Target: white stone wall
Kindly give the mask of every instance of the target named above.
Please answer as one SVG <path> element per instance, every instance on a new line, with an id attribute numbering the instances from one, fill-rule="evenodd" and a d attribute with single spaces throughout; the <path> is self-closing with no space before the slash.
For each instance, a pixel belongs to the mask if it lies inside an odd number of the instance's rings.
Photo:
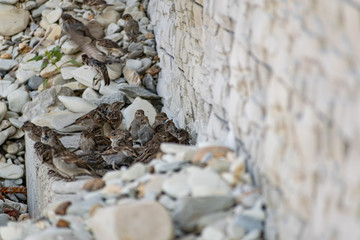
<path id="1" fill-rule="evenodd" d="M 220 0 L 150 0 L 149 11 L 155 30 L 162 70 L 162 75 L 158 85 L 158 92 L 164 99 L 164 110 L 178 119 L 178 125 L 189 128 L 198 135 L 199 140 L 213 140 L 226 141 L 238 150 L 249 155 L 249 162 L 258 178 L 268 207 L 268 217 L 266 235 L 267 239 L 360 239 L 360 121 L 360 0 Z M 236 142 L 230 140 L 235 137 Z"/>

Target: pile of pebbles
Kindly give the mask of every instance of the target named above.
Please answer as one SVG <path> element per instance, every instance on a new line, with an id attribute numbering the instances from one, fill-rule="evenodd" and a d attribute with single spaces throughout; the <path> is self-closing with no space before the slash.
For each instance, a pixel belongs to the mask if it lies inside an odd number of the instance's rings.
<path id="1" fill-rule="evenodd" d="M 27 218 L 25 177 L 24 142 L 24 133 L 21 129 L 24 122 L 29 121 L 42 126 L 47 126 L 59 130 L 84 113 L 94 108 L 101 103 L 112 103 L 118 101 L 123 101 L 132 106 L 124 112 L 127 128 L 133 115 L 133 109 L 143 108 L 148 114 L 152 123 L 155 115 L 161 108 L 160 98 L 156 93 L 156 84 L 159 71 L 158 60 L 155 49 L 155 42 L 151 24 L 145 13 L 147 2 L 131 1 L 116 1 L 110 3 L 115 5 L 104 10 L 104 14 L 96 15 L 89 9 L 83 9 L 83 4 L 79 2 L 65 2 L 57 0 L 47 1 L 32 1 L 20 2 L 12 0 L 0 0 L 0 118 L 0 169 L 0 225 L 5 225 L 10 220 L 21 220 Z M 62 64 L 71 59 L 81 62 L 81 53 L 78 45 L 61 35 L 60 15 L 65 12 L 69 13 L 86 24 L 92 30 L 96 30 L 100 33 L 100 37 L 105 37 L 117 42 L 122 47 L 129 51 L 129 56 L 124 64 L 112 64 L 109 68 L 109 75 L 112 80 L 110 86 L 105 87 L 103 83 L 93 86 L 94 70 L 87 66 L 77 67 L 71 64 Z M 125 13 L 130 13 L 139 23 L 141 32 L 136 43 L 129 42 L 123 29 L 124 23 L 120 16 Z M 28 61 L 38 55 L 44 56 L 45 51 L 49 51 L 57 46 L 61 46 L 62 58 L 57 64 L 61 68 L 60 72 L 51 64 L 41 70 L 43 60 L 37 61 Z M 82 130 L 75 126 L 67 131 Z"/>
<path id="2" fill-rule="evenodd" d="M 2 146 L 0 154 L 0 186 L 20 190 L 16 193 L 4 192 L 0 199 L 0 233 L 1 239 L 54 239 L 59 236 L 68 239 L 218 239 L 262 239 L 266 213 L 259 189 L 254 186 L 250 174 L 246 172 L 245 156 L 238 156 L 229 148 L 218 146 L 188 146 L 167 143 L 161 145 L 162 154 L 147 164 L 137 163 L 128 168 L 124 167 L 117 171 L 110 171 L 101 178 L 71 182 L 59 181 L 53 185 L 52 191 L 74 196 L 73 200 L 49 203 L 41 218 L 29 219 L 27 212 L 26 195 L 21 192 L 24 182 L 24 132 L 20 129 L 24 122 L 30 121 L 37 125 L 50 127 L 59 131 L 81 131 L 81 126 L 64 127 L 86 112 L 91 110 L 101 103 L 126 102 L 127 107 L 123 110 L 124 120 L 123 128 L 128 128 L 137 109 L 143 109 L 152 124 L 156 113 L 162 110 L 161 99 L 156 93 L 156 84 L 160 71 L 152 25 L 146 15 L 148 0 L 107 0 L 110 6 L 97 16 L 80 1 L 42 0 L 19 2 L 15 0 L 0 0 L 0 98 L 0 142 Z M 66 62 L 73 58 L 81 63 L 81 48 L 61 34 L 60 15 L 66 11 L 88 26 L 90 30 L 116 42 L 129 52 L 126 62 L 107 66 L 112 83 L 106 87 L 103 82 L 93 86 L 94 70 L 87 66 L 78 67 Z M 58 64 L 60 72 L 51 64 L 41 70 L 43 61 L 28 61 L 36 56 L 51 50 L 60 45 L 63 56 Z M 141 33 L 135 43 L 129 41 L 123 29 L 124 23 L 120 16 L 129 12 L 139 23 Z"/>
<path id="3" fill-rule="evenodd" d="M 73 194 L 75 200 L 57 202 L 48 205 L 41 218 L 15 223 L 11 222 L 5 227 L 0 228 L 1 239 L 53 239 L 57 236 L 66 239 L 143 239 L 220 239 L 262 239 L 265 216 L 264 205 L 259 190 L 252 185 L 251 177 L 245 170 L 245 157 L 236 155 L 231 149 L 219 146 L 202 147 L 167 143 L 161 144 L 162 156 L 147 164 L 137 163 L 128 168 L 124 167 L 120 170 L 107 172 L 102 178 L 96 178 L 87 181 L 65 182 L 53 186 L 53 191 L 65 194 Z"/>

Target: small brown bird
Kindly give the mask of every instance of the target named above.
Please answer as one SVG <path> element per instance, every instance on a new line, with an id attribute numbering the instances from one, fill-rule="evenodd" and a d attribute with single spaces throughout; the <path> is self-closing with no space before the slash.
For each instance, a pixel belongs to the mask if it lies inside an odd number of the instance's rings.
<path id="1" fill-rule="evenodd" d="M 102 153 L 102 156 L 105 161 L 110 165 L 111 165 L 113 169 L 116 169 L 116 166 L 127 166 L 131 165 L 131 164 L 138 155 L 134 149 L 130 147 L 124 146 L 126 147 L 118 147 L 112 148 Z"/>
<path id="2" fill-rule="evenodd" d="M 58 173 L 59 174 L 63 177 L 72 180 L 76 177 L 74 176 L 83 175 L 91 175 L 93 174 L 93 170 L 89 168 L 89 167 L 84 160 L 79 157 L 75 154 L 65 149 L 60 150 L 56 150 L 52 147 L 53 163 Z"/>
<path id="3" fill-rule="evenodd" d="M 110 139 L 112 143 L 111 142 L 111 147 L 113 148 L 118 147 L 122 147 L 124 146 L 131 147 L 133 146 L 131 134 L 129 131 L 121 129 L 115 129 L 117 130 L 113 130 L 109 136 Z"/>
<path id="4" fill-rule="evenodd" d="M 182 144 L 189 145 L 189 142 L 191 138 L 190 139 L 190 134 L 184 129 L 177 129 L 175 133 L 175 137 L 177 138 L 179 144 Z"/>
<path id="5" fill-rule="evenodd" d="M 129 130 L 133 139 L 133 140 L 137 140 L 139 138 L 138 136 L 138 132 L 140 128 L 140 121 L 145 115 L 144 111 L 140 109 L 138 109 L 135 113 L 134 119 L 133 120 L 130 125 Z"/>
<path id="6" fill-rule="evenodd" d="M 80 156 L 86 163 L 88 166 L 95 170 L 101 170 L 105 169 L 108 165 L 106 161 L 103 158 L 100 153 L 91 153 L 93 154 L 88 154 Z M 99 171 L 95 171 L 98 173 L 99 173 Z"/>
<path id="7" fill-rule="evenodd" d="M 62 27 L 66 35 L 68 35 L 71 39 L 75 38 L 75 35 L 88 37 L 92 39 L 95 39 L 90 33 L 87 27 L 81 22 L 73 17 L 69 14 L 63 13 L 61 16 L 62 22 L 63 20 Z"/>
<path id="8" fill-rule="evenodd" d="M 82 58 L 83 63 L 94 68 L 102 77 L 105 83 L 105 85 L 109 85 L 110 83 L 110 79 L 108 73 L 107 68 L 105 63 L 97 60 L 83 53 Z M 94 83 L 93 82 L 94 87 L 98 82 L 101 79 L 96 79 Z"/>
<path id="9" fill-rule="evenodd" d="M 125 21 L 124 29 L 126 34 L 130 41 L 135 42 L 137 41 L 137 37 L 139 34 L 140 33 L 139 26 L 138 22 L 135 20 L 133 18 L 130 14 L 124 14 L 122 17 L 123 21 L 124 19 Z"/>
<path id="10" fill-rule="evenodd" d="M 149 162 L 156 157 L 157 153 L 161 152 L 160 151 L 160 147 L 161 143 L 166 142 L 177 143 L 178 141 L 175 137 L 168 132 L 166 132 L 163 128 L 163 131 L 160 131 L 155 134 L 151 141 L 150 141 L 145 145 L 145 149 L 138 157 L 134 162 L 140 162 L 147 163 Z"/>
<path id="11" fill-rule="evenodd" d="M 147 116 L 144 116 L 140 121 L 140 127 L 138 133 L 139 139 L 142 146 L 143 146 L 152 139 L 154 135 L 154 131 L 150 125 L 149 120 Z"/>
<path id="12" fill-rule="evenodd" d="M 36 142 L 34 145 L 35 154 L 36 154 L 41 161 L 41 162 L 46 163 L 52 164 L 52 154 L 51 147 L 48 145 L 41 142 Z"/>
<path id="13" fill-rule="evenodd" d="M 87 130 L 85 130 L 81 132 L 79 143 L 79 148 L 82 150 L 83 154 L 89 154 L 93 153 L 96 149 L 95 136 L 94 134 Z"/>
<path id="14" fill-rule="evenodd" d="M 121 111 L 111 111 L 113 112 L 109 112 L 106 116 L 107 121 L 110 125 L 111 129 L 114 130 L 118 128 L 120 126 L 123 119 L 123 115 L 122 115 Z"/>
<path id="15" fill-rule="evenodd" d="M 158 113 L 157 113 L 155 117 L 155 120 L 152 126 L 152 127 L 154 130 L 160 125 L 166 124 L 165 123 L 168 119 L 167 114 L 162 112 Z"/>
<path id="16" fill-rule="evenodd" d="M 88 0 L 87 3 L 88 6 L 93 10 L 96 15 L 97 15 L 103 11 L 107 6 L 114 6 L 111 4 L 106 4 L 108 3 L 104 0 Z"/>
<path id="17" fill-rule="evenodd" d="M 102 124 L 101 120 L 105 121 L 105 117 L 110 106 L 109 104 L 103 103 L 99 105 L 98 106 L 98 107 L 85 114 L 78 118 L 72 123 L 64 127 L 64 128 L 72 125 L 92 126 L 94 125 L 95 121 L 97 121 L 100 125 Z"/>
<path id="18" fill-rule="evenodd" d="M 176 127 L 174 123 L 170 118 L 169 120 L 168 120 L 164 123 L 165 131 L 173 135 L 174 136 L 175 136 L 177 128 Z"/>
<path id="19" fill-rule="evenodd" d="M 115 57 L 120 57 L 126 54 L 127 51 L 126 51 L 119 46 L 118 44 L 113 41 L 109 39 L 100 39 L 95 41 L 96 47 L 102 52 L 106 55 L 112 55 Z"/>
<path id="20" fill-rule="evenodd" d="M 28 121 L 29 122 L 25 122 L 21 128 L 21 130 L 25 131 L 32 140 L 36 142 L 40 142 L 41 140 L 42 131 L 42 127 L 36 125 Z"/>
<path id="21" fill-rule="evenodd" d="M 112 103 L 109 109 L 109 111 L 120 111 L 123 106 L 124 108 L 125 104 L 124 102 L 115 102 L 113 103 Z"/>
<path id="22" fill-rule="evenodd" d="M 56 133 L 49 128 L 44 128 L 42 132 L 41 142 L 48 145 L 53 148 L 57 151 L 61 151 L 66 149 L 65 148 L 62 143 L 57 136 Z"/>

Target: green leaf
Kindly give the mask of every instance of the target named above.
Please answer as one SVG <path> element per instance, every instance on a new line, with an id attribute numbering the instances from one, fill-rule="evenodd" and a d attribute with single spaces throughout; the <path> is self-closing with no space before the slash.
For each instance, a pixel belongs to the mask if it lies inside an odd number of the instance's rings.
<path id="1" fill-rule="evenodd" d="M 41 70 L 39 71 L 42 71 L 48 64 L 49 63 L 47 58 L 46 57 L 43 61 L 42 65 L 41 66 Z"/>
<path id="2" fill-rule="evenodd" d="M 37 61 L 41 60 L 43 57 L 39 55 L 36 56 L 28 60 L 27 62 L 31 61 L 35 61 L 33 60 Z"/>
<path id="3" fill-rule="evenodd" d="M 51 50 L 55 53 L 56 52 L 60 52 L 60 46 L 56 46 Z"/>
<path id="4" fill-rule="evenodd" d="M 56 52 L 54 53 L 55 59 L 56 62 L 60 61 L 63 55 L 61 52 Z"/>
<path id="5" fill-rule="evenodd" d="M 42 90 L 43 92 L 46 88 L 46 84 L 47 86 L 48 79 L 46 78 L 43 82 L 43 88 Z"/>
<path id="6" fill-rule="evenodd" d="M 84 66 L 82 64 L 77 61 L 73 59 L 70 60 L 65 63 L 71 63 L 76 66 L 79 67 Z"/>

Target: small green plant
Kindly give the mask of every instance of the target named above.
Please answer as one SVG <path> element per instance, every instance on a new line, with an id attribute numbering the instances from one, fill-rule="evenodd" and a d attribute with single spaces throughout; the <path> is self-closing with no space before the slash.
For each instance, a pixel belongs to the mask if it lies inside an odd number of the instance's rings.
<path id="1" fill-rule="evenodd" d="M 67 61 L 61 65 L 59 66 L 57 65 L 58 63 L 61 59 L 63 55 L 63 54 L 60 49 L 60 46 L 55 46 L 54 48 L 50 50 L 46 50 L 44 56 L 38 55 L 27 61 L 36 61 L 43 60 L 40 71 L 41 71 L 46 67 L 47 67 L 49 63 L 50 63 L 57 68 L 56 69 L 59 73 L 61 72 L 61 68 L 64 64 L 71 63 L 74 65 L 79 67 L 83 65 L 82 64 L 73 59 Z M 48 79 L 45 79 L 43 83 L 43 90 L 45 89 Z"/>

